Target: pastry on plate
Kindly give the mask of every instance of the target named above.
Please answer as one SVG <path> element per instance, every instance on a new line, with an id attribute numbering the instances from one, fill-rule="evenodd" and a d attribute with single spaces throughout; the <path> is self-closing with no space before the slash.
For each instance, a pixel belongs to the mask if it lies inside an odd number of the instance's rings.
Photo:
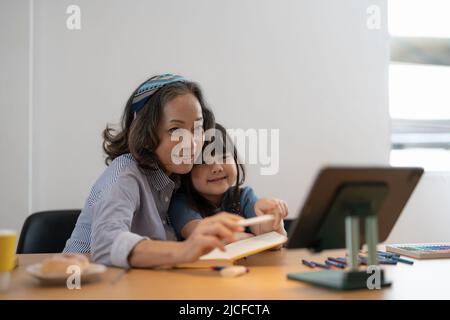
<path id="1" fill-rule="evenodd" d="M 63 254 L 59 254 L 51 257 L 44 260 L 41 265 L 41 270 L 40 270 L 43 275 L 60 274 L 65 274 L 69 266 L 75 265 L 80 267 L 81 273 L 88 268 L 90 264 L 88 258 L 82 254 L 70 253 L 65 253 Z"/>

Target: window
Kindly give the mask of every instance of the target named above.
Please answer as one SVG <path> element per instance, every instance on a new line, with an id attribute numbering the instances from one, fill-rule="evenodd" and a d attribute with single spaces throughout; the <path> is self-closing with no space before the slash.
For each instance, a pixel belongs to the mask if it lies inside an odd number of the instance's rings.
<path id="1" fill-rule="evenodd" d="M 448 16 L 450 9 L 450 0 L 388 0 L 389 32 L 391 36 L 391 62 L 389 73 L 389 101 L 392 126 L 392 137 L 391 166 L 421 166 L 430 171 L 450 171 L 450 20 Z"/>

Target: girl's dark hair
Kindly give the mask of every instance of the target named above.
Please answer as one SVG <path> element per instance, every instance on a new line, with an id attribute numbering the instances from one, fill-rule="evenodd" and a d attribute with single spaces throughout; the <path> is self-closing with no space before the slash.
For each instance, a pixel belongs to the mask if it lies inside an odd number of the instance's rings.
<path id="1" fill-rule="evenodd" d="M 215 133 L 210 141 L 204 142 L 203 151 L 209 144 L 215 144 L 216 148 L 221 148 L 224 155 L 231 152 L 236 166 L 237 176 L 236 185 L 228 189 L 224 195 L 222 202 L 225 211 L 241 215 L 240 203 L 241 187 L 245 180 L 245 169 L 243 165 L 239 160 L 236 148 L 226 130 L 222 125 L 215 123 Z M 193 186 L 191 176 L 191 172 L 182 176 L 182 188 L 179 190 L 186 195 L 189 207 L 199 212 L 204 217 L 206 217 L 214 215 L 217 208 L 215 205 L 201 195 Z M 227 151 L 227 147 L 233 149 Z"/>
<path id="2" fill-rule="evenodd" d="M 121 119 L 121 128 L 117 131 L 108 125 L 103 132 L 103 149 L 107 156 L 104 164 L 109 165 L 116 157 L 130 152 L 141 168 L 148 169 L 156 169 L 160 164 L 155 152 L 159 142 L 158 133 L 157 129 L 161 118 L 163 106 L 171 100 L 180 95 L 192 93 L 197 99 L 201 105 L 203 120 L 203 129 L 207 130 L 214 127 L 214 116 L 212 112 L 208 107 L 205 101 L 200 87 L 197 83 L 188 81 L 171 83 L 164 86 L 155 92 L 141 110 L 137 112 L 136 120 L 134 114 L 131 110 L 133 97 L 140 87 L 146 82 L 154 78 L 154 76 L 141 84 L 132 94 L 128 100 Z"/>

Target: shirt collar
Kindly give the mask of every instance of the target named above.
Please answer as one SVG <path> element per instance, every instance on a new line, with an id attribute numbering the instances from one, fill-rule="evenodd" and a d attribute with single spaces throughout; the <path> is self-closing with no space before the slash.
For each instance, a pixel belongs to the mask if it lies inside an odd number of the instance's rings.
<path id="1" fill-rule="evenodd" d="M 148 169 L 146 170 L 150 179 L 149 179 L 152 184 L 155 188 L 156 190 L 160 191 L 164 189 L 169 188 L 173 190 L 178 189 L 180 185 L 180 179 L 178 175 L 174 174 L 171 179 L 158 165 L 158 169 Z"/>
<path id="2" fill-rule="evenodd" d="M 181 180 L 179 175 L 175 174 L 172 175 L 172 179 L 168 176 L 165 173 L 158 165 L 156 169 L 144 169 L 139 167 L 138 164 L 139 169 L 143 171 L 149 178 L 150 182 L 155 188 L 156 190 L 160 191 L 168 187 L 169 187 L 173 190 L 177 190 L 181 184 Z M 132 154 L 128 152 L 127 156 L 136 161 Z"/>

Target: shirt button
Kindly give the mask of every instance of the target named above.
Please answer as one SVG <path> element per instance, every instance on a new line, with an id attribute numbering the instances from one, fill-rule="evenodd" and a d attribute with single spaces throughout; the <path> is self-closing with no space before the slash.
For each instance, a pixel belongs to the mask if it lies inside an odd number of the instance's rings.
<path id="1" fill-rule="evenodd" d="M 166 195 L 165 200 L 166 203 L 167 201 L 168 203 L 169 199 Z"/>

